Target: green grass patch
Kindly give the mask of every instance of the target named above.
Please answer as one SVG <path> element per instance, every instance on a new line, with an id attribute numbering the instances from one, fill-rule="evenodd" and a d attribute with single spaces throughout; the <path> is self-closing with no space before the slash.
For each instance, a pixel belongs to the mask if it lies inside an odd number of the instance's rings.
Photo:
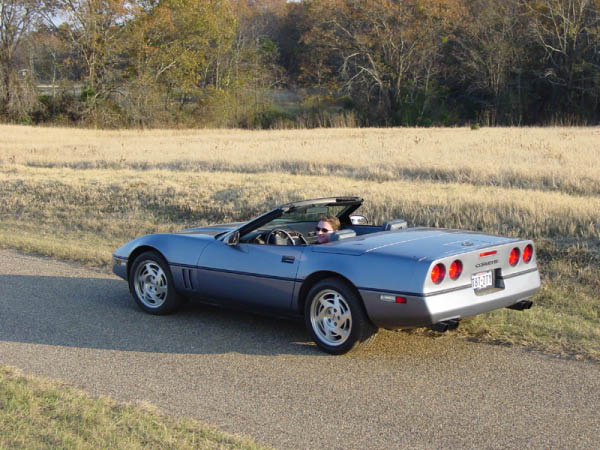
<path id="1" fill-rule="evenodd" d="M 47 226 L 38 226 L 27 223 L 19 223 L 6 220 L 0 222 L 0 248 L 12 248 L 26 253 L 46 256 L 64 260 L 81 262 L 89 266 L 107 268 L 111 262 L 112 251 L 116 248 L 114 242 L 108 240 L 89 232 L 78 232 L 61 229 L 51 229 Z"/>
<path id="2" fill-rule="evenodd" d="M 0 448 L 15 449 L 52 448 L 87 449 L 108 448 L 131 449 L 252 449 L 265 448 L 248 439 L 227 434 L 193 420 L 184 418 L 168 418 L 149 405 L 135 405 L 118 403 L 106 397 L 93 397 L 80 390 L 41 378 L 24 375 L 12 368 L 0 366 Z"/>
<path id="3" fill-rule="evenodd" d="M 575 283 L 560 285 L 546 278 L 542 280 L 543 286 L 539 294 L 535 297 L 532 309 L 521 312 L 505 309 L 499 310 L 464 321 L 459 329 L 459 334 L 469 339 L 493 343 L 516 344 L 532 348 L 547 353 L 568 357 L 600 361 L 600 329 L 597 310 L 591 314 L 584 303 L 590 303 L 597 300 L 585 293 L 569 294 L 569 291 L 578 287 Z M 569 301 L 577 304 L 568 305 Z"/>

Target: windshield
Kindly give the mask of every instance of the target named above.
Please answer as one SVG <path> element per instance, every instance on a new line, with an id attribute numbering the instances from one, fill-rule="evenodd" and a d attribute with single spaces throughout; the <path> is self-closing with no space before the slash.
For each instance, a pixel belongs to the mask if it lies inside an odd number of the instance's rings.
<path id="1" fill-rule="evenodd" d="M 318 205 L 314 206 L 309 206 L 293 208 L 286 212 L 285 212 L 279 217 L 265 224 L 261 228 L 266 229 L 290 223 L 307 222 L 318 222 L 322 216 L 334 216 L 339 217 L 344 211 L 350 207 L 349 205 Z"/>

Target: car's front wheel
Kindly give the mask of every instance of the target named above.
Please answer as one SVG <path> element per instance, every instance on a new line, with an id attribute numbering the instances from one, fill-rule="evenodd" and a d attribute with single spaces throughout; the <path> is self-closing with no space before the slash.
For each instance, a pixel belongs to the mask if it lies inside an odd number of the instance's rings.
<path id="1" fill-rule="evenodd" d="M 367 342 L 377 333 L 377 329 L 368 319 L 359 295 L 344 281 L 334 278 L 329 278 L 320 281 L 313 286 L 308 293 L 305 305 L 305 324 L 315 343 L 323 350 L 332 354 L 344 354 L 356 348 L 360 343 Z"/>
<path id="2" fill-rule="evenodd" d="M 139 255 L 135 260 L 131 269 L 129 280 L 129 285 L 130 291 L 136 302 L 140 308 L 149 313 L 157 315 L 162 315 L 170 313 L 176 310 L 182 304 L 182 299 L 179 294 L 175 291 L 173 279 L 167 263 L 161 256 L 154 252 L 146 252 Z"/>

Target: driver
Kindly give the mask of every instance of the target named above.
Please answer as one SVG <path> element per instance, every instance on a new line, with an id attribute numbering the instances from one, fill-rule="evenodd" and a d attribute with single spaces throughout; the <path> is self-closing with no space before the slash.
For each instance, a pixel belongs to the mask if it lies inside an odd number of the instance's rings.
<path id="1" fill-rule="evenodd" d="M 315 229 L 317 234 L 318 244 L 323 244 L 329 242 L 329 236 L 334 232 L 340 229 L 341 225 L 339 219 L 334 216 L 324 216 L 320 218 L 320 219 Z"/>

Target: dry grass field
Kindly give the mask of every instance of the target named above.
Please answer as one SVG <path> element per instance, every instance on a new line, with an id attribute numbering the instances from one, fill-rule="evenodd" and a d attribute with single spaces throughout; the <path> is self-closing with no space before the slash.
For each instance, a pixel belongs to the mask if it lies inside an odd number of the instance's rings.
<path id="1" fill-rule="evenodd" d="M 506 309 L 465 321 L 457 333 L 467 338 L 502 343 L 517 343 L 551 353 L 600 360 L 600 171 L 600 128 L 466 129 L 339 129 L 280 131 L 199 130 L 110 131 L 0 126 L 0 245 L 106 267 L 112 251 L 127 240 L 145 233 L 176 230 L 194 225 L 247 219 L 272 206 L 292 200 L 333 195 L 359 195 L 366 199 L 361 211 L 373 222 L 402 217 L 412 225 L 455 227 L 530 238 L 536 242 L 544 285 L 533 309 L 523 313 Z"/>

